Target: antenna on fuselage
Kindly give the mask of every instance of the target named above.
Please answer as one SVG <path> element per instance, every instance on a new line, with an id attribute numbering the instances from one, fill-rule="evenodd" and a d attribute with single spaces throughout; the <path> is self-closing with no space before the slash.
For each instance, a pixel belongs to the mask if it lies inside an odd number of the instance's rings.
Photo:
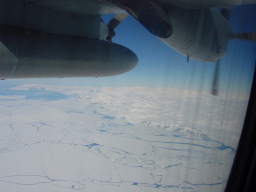
<path id="1" fill-rule="evenodd" d="M 220 66 L 220 60 L 218 60 L 215 65 L 215 67 L 213 77 L 211 92 L 212 95 L 217 96 L 219 92 L 219 76 L 220 70 L 219 72 L 220 68 L 219 70 Z"/>
<path id="2" fill-rule="evenodd" d="M 186 60 L 188 64 L 190 60 L 190 57 L 187 53 L 187 57 Z"/>
<path id="3" fill-rule="evenodd" d="M 251 41 L 256 41 L 256 32 L 247 32 L 243 33 L 233 33 L 230 35 L 230 39 L 237 39 Z"/>

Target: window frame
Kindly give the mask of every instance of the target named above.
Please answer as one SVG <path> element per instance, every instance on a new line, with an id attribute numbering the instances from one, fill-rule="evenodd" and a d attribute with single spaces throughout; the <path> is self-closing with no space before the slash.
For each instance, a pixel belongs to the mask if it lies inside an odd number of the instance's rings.
<path id="1" fill-rule="evenodd" d="M 248 105 L 245 119 L 240 139 L 235 157 L 233 163 L 232 167 L 225 190 L 225 192 L 246 192 L 255 191 L 256 179 L 256 74 L 255 65 L 254 69 L 254 73 L 249 102 Z M 256 66 L 256 60 L 255 63 Z"/>

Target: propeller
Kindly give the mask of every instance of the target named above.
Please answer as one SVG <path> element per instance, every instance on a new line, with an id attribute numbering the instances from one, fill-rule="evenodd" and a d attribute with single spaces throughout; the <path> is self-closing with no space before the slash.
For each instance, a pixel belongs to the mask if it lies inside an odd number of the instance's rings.
<path id="1" fill-rule="evenodd" d="M 231 10 L 227 8 L 222 8 L 220 11 L 221 15 L 227 19 L 228 20 L 230 20 Z"/>
<path id="2" fill-rule="evenodd" d="M 115 32 L 116 27 L 124 20 L 128 17 L 128 14 L 126 13 L 120 13 L 122 14 L 118 14 L 112 19 L 111 19 L 107 26 L 108 26 L 109 31 L 108 35 L 106 39 L 111 42 L 116 33 Z"/>
<path id="3" fill-rule="evenodd" d="M 169 22 L 167 13 L 163 6 L 158 2 L 156 2 L 153 0 L 111 0 L 111 2 L 124 9 L 125 10 L 132 16 L 137 20 L 152 34 L 158 37 L 162 38 L 166 38 L 170 37 L 173 31 L 172 24 Z"/>
<path id="4" fill-rule="evenodd" d="M 152 1 L 148 1 L 144 0 L 137 9 L 133 10 L 136 17 L 145 28 L 154 35 L 161 38 L 166 38 L 170 37 L 173 32 L 173 27 L 171 23 L 170 23 L 168 19 L 168 15 L 165 9 L 161 5 L 157 3 Z"/>

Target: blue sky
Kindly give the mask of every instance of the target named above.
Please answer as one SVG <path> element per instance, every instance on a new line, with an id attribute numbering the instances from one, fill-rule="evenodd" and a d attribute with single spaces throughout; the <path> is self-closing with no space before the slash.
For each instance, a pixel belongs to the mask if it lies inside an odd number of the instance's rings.
<path id="1" fill-rule="evenodd" d="M 171 87 L 184 89 L 209 90 L 211 84 L 214 67 L 214 63 L 206 63 L 192 60 L 187 64 L 186 58 L 169 47 L 160 40 L 152 35 L 134 19 L 129 17 L 118 27 L 116 36 L 114 42 L 118 43 L 131 49 L 139 56 L 139 63 L 137 67 L 130 72 L 120 75 L 112 77 L 102 78 L 56 79 L 40 79 L 18 80 L 8 80 L 0 82 L 1 87 L 9 85 L 17 85 L 27 83 L 35 83 L 78 86 L 76 85 L 93 86 L 136 86 Z M 221 89 L 230 89 L 243 92 L 249 90 L 255 61 L 255 53 L 256 47 L 254 43 L 244 42 L 237 40 L 230 41 L 227 55 L 221 60 Z M 237 32 L 248 31 L 256 31 L 256 26 L 252 26 L 256 17 L 256 6 L 244 6 L 233 9 L 233 15 L 231 19 L 232 28 Z"/>

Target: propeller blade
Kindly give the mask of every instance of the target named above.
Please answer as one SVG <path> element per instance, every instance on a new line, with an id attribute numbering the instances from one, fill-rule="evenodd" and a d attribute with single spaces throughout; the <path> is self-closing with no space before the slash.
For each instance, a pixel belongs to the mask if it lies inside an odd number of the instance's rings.
<path id="1" fill-rule="evenodd" d="M 132 16 L 137 20 L 152 34 L 158 37 L 162 38 L 166 38 L 170 37 L 173 31 L 173 27 L 169 20 L 168 14 L 167 13 L 162 4 L 154 0 L 111 0 L 111 2 L 124 9 Z"/>
<path id="2" fill-rule="evenodd" d="M 166 38 L 170 37 L 173 32 L 173 27 L 169 20 L 168 15 L 162 6 L 155 2 L 151 1 L 144 1 L 141 5 L 139 9 L 135 10 L 134 12 L 138 21 L 150 32 L 154 35 L 161 38 Z"/>
<path id="3" fill-rule="evenodd" d="M 231 10 L 227 8 L 222 8 L 220 12 L 223 17 L 224 17 L 228 20 L 230 20 Z"/>
<path id="4" fill-rule="evenodd" d="M 117 20 L 120 22 L 121 22 L 127 18 L 128 17 L 128 13 L 119 13 L 121 14 L 117 14 L 115 18 Z"/>
<path id="5" fill-rule="evenodd" d="M 118 14 L 114 17 L 116 18 L 111 19 L 109 23 L 108 22 L 108 26 L 109 32 L 107 37 L 107 41 L 112 41 L 112 40 L 115 35 L 115 28 L 124 20 L 128 17 L 128 14 L 126 13 L 120 13 L 122 14 Z"/>
<path id="6" fill-rule="evenodd" d="M 219 72 L 220 74 L 219 70 L 220 66 L 220 61 L 218 60 L 215 65 L 213 80 L 212 84 L 211 93 L 212 95 L 217 96 L 219 92 L 219 74 L 220 76 Z"/>

